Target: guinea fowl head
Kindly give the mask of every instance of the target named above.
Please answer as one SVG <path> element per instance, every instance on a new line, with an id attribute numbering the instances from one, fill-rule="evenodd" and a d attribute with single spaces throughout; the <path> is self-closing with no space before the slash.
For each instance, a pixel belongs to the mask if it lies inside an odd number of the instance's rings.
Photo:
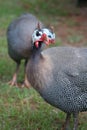
<path id="1" fill-rule="evenodd" d="M 45 28 L 41 29 L 39 23 L 37 29 L 33 32 L 32 37 L 32 41 L 33 47 L 37 48 L 37 49 L 41 47 L 42 43 L 46 44 L 47 45 L 54 43 L 55 39 L 55 34 L 52 29 Z"/>

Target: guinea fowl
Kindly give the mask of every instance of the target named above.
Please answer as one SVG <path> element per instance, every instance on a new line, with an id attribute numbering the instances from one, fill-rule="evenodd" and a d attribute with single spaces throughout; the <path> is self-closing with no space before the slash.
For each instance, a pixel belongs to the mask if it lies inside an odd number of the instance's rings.
<path id="1" fill-rule="evenodd" d="M 31 53 L 32 43 L 31 45 L 32 34 L 35 29 L 36 29 L 38 21 L 39 21 L 39 22 L 42 28 L 43 26 L 43 25 L 34 15 L 30 14 L 24 14 L 22 15 L 12 22 L 9 26 L 7 32 L 8 50 L 9 56 L 15 61 L 17 65 L 16 70 L 11 81 L 8 83 L 13 86 L 16 85 L 17 87 L 17 77 L 19 69 L 21 62 L 22 59 L 26 60 L 25 61 L 25 67 L 26 69 L 27 59 L 30 57 Z M 29 85 L 27 81 L 26 74 L 25 72 L 25 76 L 24 85 L 28 87 Z"/>
<path id="2" fill-rule="evenodd" d="M 27 76 L 28 80 L 29 80 L 32 87 L 36 89 L 44 99 L 45 100 L 50 104 L 60 109 L 67 114 L 66 119 L 63 130 L 68 130 L 71 115 L 73 115 L 74 123 L 73 130 L 77 130 L 78 124 L 78 116 L 79 112 L 86 111 L 87 109 L 87 48 L 66 47 L 54 47 L 47 49 L 43 51 L 42 50 L 43 45 L 48 43 L 49 35 L 45 34 L 45 36 L 42 30 L 42 35 L 39 36 L 39 37 L 43 37 L 44 35 L 43 41 L 40 41 L 38 37 L 38 48 L 36 45 L 37 41 L 33 38 L 37 36 L 36 33 L 40 30 L 36 30 L 34 33 L 32 38 L 33 50 L 30 60 L 27 65 L 27 70 L 26 68 Z M 31 74 L 32 72 L 32 76 Z"/>

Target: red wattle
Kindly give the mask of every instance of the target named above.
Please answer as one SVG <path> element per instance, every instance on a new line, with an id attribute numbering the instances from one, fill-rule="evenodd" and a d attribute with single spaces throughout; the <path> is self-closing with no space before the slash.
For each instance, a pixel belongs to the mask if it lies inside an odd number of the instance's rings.
<path id="1" fill-rule="evenodd" d="M 39 42 L 37 40 L 35 43 L 36 48 L 40 47 L 39 46 Z"/>

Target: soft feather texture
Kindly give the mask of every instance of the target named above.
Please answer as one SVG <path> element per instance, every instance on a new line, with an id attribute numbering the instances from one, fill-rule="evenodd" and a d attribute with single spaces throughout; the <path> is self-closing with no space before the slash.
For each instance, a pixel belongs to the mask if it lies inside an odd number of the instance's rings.
<path id="1" fill-rule="evenodd" d="M 78 111 L 86 111 L 87 109 L 87 49 L 85 48 L 64 47 L 53 47 L 40 52 L 38 48 L 37 53 L 35 50 L 34 53 L 34 57 L 32 56 L 27 66 L 27 73 L 28 79 L 33 87 L 35 88 L 46 101 L 52 105 L 60 109 L 68 114 L 75 114 L 80 112 Z M 75 129 L 73 128 L 73 130 L 77 130 Z M 33 73 L 32 74 L 32 75 L 29 74 Z"/>
<path id="2" fill-rule="evenodd" d="M 30 14 L 24 14 L 22 15 L 16 19 L 12 21 L 10 25 L 8 26 L 7 33 L 8 50 L 9 56 L 15 61 L 17 65 L 16 70 L 11 81 L 8 83 L 13 86 L 15 85 L 18 86 L 17 81 L 17 76 L 19 69 L 20 64 L 22 59 L 26 60 L 25 61 L 25 67 L 26 69 L 27 59 L 30 57 L 32 49 L 32 42 L 31 44 L 32 39 L 32 35 L 33 31 L 37 28 L 38 21 L 39 22 L 41 29 L 44 26 L 34 15 Z M 24 86 L 28 86 L 27 87 L 29 86 L 28 82 L 26 82 L 25 81 L 27 81 L 26 78 L 26 73 L 25 75 L 25 79 L 24 81 Z"/>
<path id="3" fill-rule="evenodd" d="M 30 14 L 24 14 L 22 15 L 15 20 L 13 21 L 12 22 L 9 26 L 7 32 L 8 48 L 8 50 L 10 57 L 16 61 L 20 61 L 22 59 L 28 58 L 30 55 L 32 47 L 31 41 L 32 39 L 32 34 L 33 32 L 37 27 L 38 22 L 40 22 L 40 25 L 42 29 L 43 25 L 34 15 Z"/>

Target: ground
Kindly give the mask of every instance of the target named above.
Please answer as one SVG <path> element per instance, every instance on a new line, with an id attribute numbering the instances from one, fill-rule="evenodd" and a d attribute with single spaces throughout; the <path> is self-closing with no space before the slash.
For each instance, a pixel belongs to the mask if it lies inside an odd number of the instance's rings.
<path id="1" fill-rule="evenodd" d="M 80 12 L 79 14 L 72 14 L 65 17 L 60 18 L 59 17 L 58 22 L 55 27 L 56 35 L 57 39 L 61 39 L 60 40 L 62 44 L 62 45 L 66 45 L 79 46 L 86 46 L 87 44 L 87 8 L 82 8 L 81 7 Z"/>

